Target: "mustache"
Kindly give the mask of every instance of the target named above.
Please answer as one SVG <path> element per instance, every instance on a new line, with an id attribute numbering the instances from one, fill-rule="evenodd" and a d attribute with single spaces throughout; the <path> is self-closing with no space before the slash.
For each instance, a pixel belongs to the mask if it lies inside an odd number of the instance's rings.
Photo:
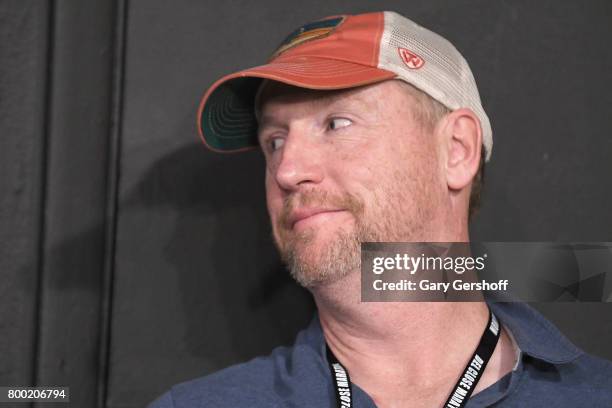
<path id="1" fill-rule="evenodd" d="M 348 192 L 340 193 L 332 193 L 328 191 L 315 189 L 311 189 L 292 194 L 284 199 L 283 206 L 278 222 L 282 228 L 287 229 L 291 228 L 289 217 L 296 208 L 309 207 L 316 207 L 347 210 L 357 217 L 363 213 L 364 206 L 363 201 L 357 196 Z"/>

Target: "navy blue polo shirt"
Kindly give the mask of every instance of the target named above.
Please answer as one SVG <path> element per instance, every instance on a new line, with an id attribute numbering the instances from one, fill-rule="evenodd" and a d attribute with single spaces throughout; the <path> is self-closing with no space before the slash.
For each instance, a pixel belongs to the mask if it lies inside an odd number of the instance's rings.
<path id="1" fill-rule="evenodd" d="M 612 363 L 585 353 L 575 346 L 541 315 L 524 303 L 491 303 L 490 307 L 513 337 L 520 350 L 520 357 L 514 370 L 492 385 L 471 397 L 466 407 L 565 407 L 612 408 Z M 248 362 L 230 367 L 213 374 L 175 386 L 151 404 L 148 408 L 215 408 L 244 407 L 260 408 L 285 407 L 336 407 L 336 399 L 325 351 L 324 337 L 317 315 L 308 327 L 299 333 L 293 347 L 278 347 L 269 356 L 256 358 Z M 360 408 L 375 408 L 374 401 L 361 389 L 353 383 L 354 406 Z"/>

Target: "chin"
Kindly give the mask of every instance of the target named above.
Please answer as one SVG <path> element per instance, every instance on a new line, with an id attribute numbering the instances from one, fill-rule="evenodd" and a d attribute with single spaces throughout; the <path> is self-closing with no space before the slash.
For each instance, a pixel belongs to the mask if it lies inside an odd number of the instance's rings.
<path id="1" fill-rule="evenodd" d="M 308 240 L 297 240 L 293 242 L 290 249 L 284 253 L 284 259 L 294 278 L 304 287 L 309 288 L 338 281 L 352 271 L 360 269 L 360 246 L 357 240 L 341 228 L 339 231 L 319 231 L 310 236 Z"/>

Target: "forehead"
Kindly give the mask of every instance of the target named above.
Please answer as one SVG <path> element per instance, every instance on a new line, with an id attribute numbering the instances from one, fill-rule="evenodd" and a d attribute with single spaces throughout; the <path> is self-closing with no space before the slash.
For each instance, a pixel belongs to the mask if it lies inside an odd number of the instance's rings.
<path id="1" fill-rule="evenodd" d="M 399 93 L 400 87 L 395 81 L 387 81 L 371 85 L 339 90 L 314 90 L 297 87 L 274 81 L 265 80 L 262 84 L 256 99 L 255 108 L 258 118 L 264 112 L 274 108 L 292 104 L 298 104 L 304 102 L 317 106 L 325 106 L 335 104 L 351 104 L 360 105 L 371 109 L 374 105 L 378 105 L 383 101 L 388 102 L 392 101 L 393 93 Z M 381 98 L 384 94 L 385 98 Z"/>

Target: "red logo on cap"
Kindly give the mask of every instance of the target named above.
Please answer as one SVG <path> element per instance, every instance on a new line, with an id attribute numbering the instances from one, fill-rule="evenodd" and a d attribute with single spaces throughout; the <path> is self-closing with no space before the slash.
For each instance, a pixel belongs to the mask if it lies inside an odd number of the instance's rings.
<path id="1" fill-rule="evenodd" d="M 425 62 L 421 57 L 405 48 L 398 48 L 399 55 L 407 66 L 411 69 L 418 69 L 422 67 L 425 63 Z"/>

